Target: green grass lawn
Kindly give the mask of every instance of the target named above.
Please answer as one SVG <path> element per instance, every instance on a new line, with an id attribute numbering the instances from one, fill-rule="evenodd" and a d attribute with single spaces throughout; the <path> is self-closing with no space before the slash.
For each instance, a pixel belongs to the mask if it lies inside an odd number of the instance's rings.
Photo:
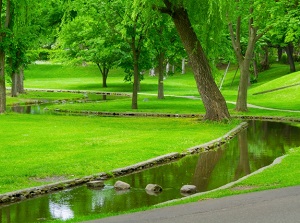
<path id="1" fill-rule="evenodd" d="M 63 176 L 67 178 L 71 178 L 105 172 L 137 163 L 152 158 L 172 152 L 182 152 L 191 147 L 206 142 L 223 135 L 235 126 L 238 122 L 233 122 L 229 124 L 218 124 L 207 122 L 203 123 L 195 119 L 157 118 L 124 118 L 94 117 L 42 115 L 23 115 L 9 114 L 0 116 L 1 127 L 0 136 L 6 136 L 1 139 L 0 170 L 0 193 L 6 192 L 41 184 L 30 179 L 34 177 L 41 178 L 49 176 Z M 170 141 L 169 135 L 173 135 Z"/>
<path id="2" fill-rule="evenodd" d="M 46 65 L 31 65 L 26 72 L 26 77 L 25 86 L 31 88 L 69 89 L 76 90 L 91 90 L 121 92 L 131 92 L 131 84 L 123 81 L 124 73 L 119 69 L 110 71 L 108 82 L 108 88 L 101 88 L 101 79 L 100 74 L 96 66 L 92 65 L 85 67 L 75 67 L 63 65 Z M 190 70 L 186 74 L 182 75 L 177 73 L 166 78 L 164 82 L 165 93 L 166 97 L 163 101 L 156 98 L 157 90 L 157 78 L 145 74 L 145 78 L 141 83 L 141 89 L 138 101 L 138 112 L 171 113 L 205 113 L 204 107 L 201 101 L 187 98 L 176 98 L 172 96 L 193 96 L 200 99 L 195 83 L 194 78 Z M 271 66 L 271 69 L 259 74 L 258 82 L 249 86 L 248 103 L 260 106 L 278 109 L 293 110 L 300 110 L 300 95 L 299 86 L 297 86 L 263 94 L 253 95 L 255 93 L 272 89 L 296 83 L 300 83 L 300 72 L 288 74 L 288 67 L 285 65 L 276 64 Z M 109 103 L 99 102 L 81 104 L 71 103 L 49 106 L 48 109 L 79 110 L 95 111 L 126 112 L 132 112 L 130 98 L 118 98 L 121 100 L 110 100 Z M 222 93 L 227 101 L 235 102 L 237 97 L 237 93 L 239 73 L 233 78 L 236 71 L 236 67 L 232 67 L 227 74 L 222 87 Z M 29 98 L 49 98 L 53 95 L 61 99 L 71 99 L 77 97 L 83 97 L 83 95 L 78 95 L 62 93 L 51 94 L 47 93 L 36 93 L 30 92 L 25 97 L 21 96 L 20 100 L 29 100 Z M 294 116 L 299 117 L 299 113 L 279 112 L 261 110 L 257 109 L 249 108 L 249 112 L 242 114 L 251 116 L 256 115 Z M 231 114 L 236 114 L 233 104 L 228 103 L 228 107 Z M 9 104 L 17 100 L 8 98 Z M 219 76 L 216 83 L 220 83 Z"/>
<path id="3" fill-rule="evenodd" d="M 54 176 L 61 176 L 65 178 L 73 178 L 112 170 L 116 168 L 123 167 L 158 156 L 172 152 L 183 152 L 188 148 L 211 140 L 220 137 L 237 125 L 239 121 L 234 120 L 226 124 L 222 123 L 202 122 L 197 119 L 112 117 L 49 115 L 24 115 L 12 113 L 8 113 L 0 116 L 1 151 L 0 156 L 0 193 L 46 184 L 32 179 Z M 141 83 L 141 90 L 138 101 L 139 110 L 131 110 L 131 99 L 124 97 L 113 97 L 105 101 L 101 100 L 101 96 L 67 93 L 29 92 L 16 98 L 8 97 L 7 101 L 8 105 L 19 103 L 24 104 L 34 101 L 44 101 L 67 100 L 64 104 L 46 105 L 50 109 L 65 109 L 73 111 L 101 111 L 170 113 L 177 114 L 187 113 L 204 114 L 205 110 L 198 93 L 192 73 L 189 70 L 187 74 L 175 74 L 167 77 L 164 82 L 166 98 L 162 100 L 157 100 L 157 77 L 151 77 L 145 73 L 145 78 Z M 75 67 L 64 65 L 30 65 L 26 73 L 25 88 L 86 90 L 92 90 L 112 92 L 131 92 L 132 85 L 123 81 L 124 73 L 118 69 L 110 71 L 108 82 L 108 88 L 101 88 L 101 76 L 96 66 L 90 65 L 86 67 Z M 288 74 L 288 67 L 284 65 L 272 65 L 271 69 L 260 74 L 257 82 L 249 87 L 248 102 L 255 105 L 271 108 L 300 111 L 300 92 L 298 86 L 258 95 L 252 94 L 300 82 L 300 72 Z M 248 187 L 254 187 L 249 190 L 236 191 L 229 189 L 184 201 L 188 202 L 213 197 L 218 197 L 245 192 L 300 184 L 299 179 L 299 168 L 300 148 L 289 151 L 289 156 L 283 160 L 283 163 L 265 171 L 257 176 L 253 176 L 238 185 Z M 249 107 L 249 111 L 245 113 L 236 113 L 232 103 L 227 103 L 231 115 L 300 117 L 300 112 L 295 112 L 263 110 Z M 239 75 L 233 80 L 236 68 L 232 67 L 227 75 L 221 91 L 228 102 L 236 102 Z M 93 100 L 86 103 L 70 103 L 69 101 L 86 98 Z M 192 96 L 197 98 L 183 98 L 177 96 Z M 220 84 L 219 77 L 215 81 Z"/>

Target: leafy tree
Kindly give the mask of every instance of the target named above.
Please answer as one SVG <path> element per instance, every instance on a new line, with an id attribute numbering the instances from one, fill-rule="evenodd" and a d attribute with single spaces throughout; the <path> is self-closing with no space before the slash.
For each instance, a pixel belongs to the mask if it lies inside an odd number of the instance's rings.
<path id="1" fill-rule="evenodd" d="M 300 35 L 300 30 L 299 26 L 300 18 L 299 14 L 300 12 L 300 8 L 299 1 L 295 0 L 291 1 L 285 0 L 281 0 L 282 7 L 283 7 L 280 13 L 281 17 L 274 25 L 272 29 L 268 34 L 270 41 L 272 46 L 277 47 L 279 52 L 279 58 L 282 54 L 282 49 L 285 49 L 290 67 L 290 72 L 295 72 L 296 70 L 295 63 L 293 55 L 294 50 L 294 46 L 299 45 Z"/>
<path id="2" fill-rule="evenodd" d="M 107 79 L 110 69 L 117 64 L 120 59 L 121 54 L 119 47 L 119 40 L 113 37 L 116 37 L 111 34 L 107 26 L 104 22 L 98 20 L 99 15 L 97 15 L 95 11 L 93 14 L 92 10 L 88 10 L 89 14 L 80 15 L 79 12 L 75 18 L 67 23 L 64 23 L 62 30 L 60 33 L 60 41 L 63 46 L 64 50 L 64 54 L 67 54 L 67 58 L 75 60 L 76 63 L 91 62 L 95 63 L 97 65 L 102 76 L 102 87 L 105 88 L 107 87 Z"/>
<path id="3" fill-rule="evenodd" d="M 236 111 L 247 111 L 247 91 L 250 80 L 250 65 L 252 60 L 256 43 L 272 26 L 272 21 L 276 21 L 275 17 L 277 10 L 281 9 L 280 5 L 275 1 L 264 1 L 256 0 L 258 1 L 238 0 L 239 1 L 231 0 L 228 3 L 227 13 L 228 25 L 233 48 L 240 68 L 240 79 L 238 95 L 236 106 Z"/>
<path id="4" fill-rule="evenodd" d="M 138 107 L 137 98 L 138 100 L 138 94 L 142 69 L 141 68 L 141 60 L 147 57 L 143 50 L 145 45 L 145 41 L 147 37 L 148 31 L 153 22 L 156 15 L 152 12 L 151 14 L 149 8 L 145 7 L 145 2 L 139 2 L 138 7 L 130 1 L 116 0 L 102 0 L 101 3 L 105 6 L 105 10 L 102 15 L 106 22 L 109 24 L 110 28 L 114 30 L 116 35 L 122 36 L 123 41 L 129 46 L 131 53 L 131 65 L 133 72 L 133 86 L 132 105 L 132 109 L 137 109 Z M 122 64 L 128 64 L 128 60 L 124 60 L 126 62 Z"/>
<path id="5" fill-rule="evenodd" d="M 36 2 L 35 0 L 35 5 L 30 8 L 36 7 L 35 13 L 35 17 L 33 19 L 33 23 L 39 31 L 39 36 L 37 39 L 38 43 L 38 47 L 50 49 L 57 41 L 58 35 L 60 31 L 65 11 L 68 11 L 68 0 L 44 0 Z"/>
<path id="6" fill-rule="evenodd" d="M 185 49 L 189 57 L 189 61 L 194 72 L 194 76 L 196 81 L 198 90 L 201 96 L 206 112 L 204 119 L 213 120 L 218 120 L 229 119 L 230 117 L 226 103 L 224 98 L 220 92 L 213 78 L 211 68 L 201 43 L 194 28 L 193 22 L 198 20 L 199 15 L 207 21 L 211 18 L 211 16 L 215 9 L 221 10 L 222 2 L 220 1 L 198 1 L 194 0 L 190 1 L 180 0 L 155 0 L 151 1 L 149 0 L 151 7 L 156 9 L 171 16 Z M 218 18 L 219 12 L 218 10 L 216 15 Z"/>
<path id="7" fill-rule="evenodd" d="M 147 41 L 147 50 L 151 52 L 152 56 L 154 59 L 153 66 L 157 67 L 158 77 L 158 99 L 164 99 L 164 79 L 165 71 L 164 67 L 166 64 L 166 62 L 170 62 L 175 63 L 178 57 L 180 61 L 183 57 L 186 57 L 183 47 L 177 34 L 174 25 L 169 17 L 162 15 L 154 22 L 149 30 L 149 35 Z"/>
<path id="8" fill-rule="evenodd" d="M 1 29 L 0 38 L 0 113 L 4 113 L 6 110 L 6 93 L 5 72 L 5 58 L 7 50 L 8 47 L 10 42 L 11 36 L 11 30 L 9 30 L 10 25 L 12 21 L 12 12 L 13 2 L 10 0 L 6 0 L 4 3 L 3 0 L 0 0 L 0 18 L 4 17 L 6 19 L 0 21 L 0 31 Z"/>
<path id="9" fill-rule="evenodd" d="M 12 82 L 11 95 L 12 97 L 16 97 L 19 93 L 23 93 L 24 91 L 23 81 L 24 77 L 24 68 L 28 63 L 29 61 L 26 55 L 27 50 L 32 47 L 32 45 L 37 37 L 37 30 L 36 26 L 32 23 L 32 19 L 36 16 L 35 14 L 37 8 L 29 0 L 23 1 L 18 1 L 18 3 L 14 3 L 14 6 L 11 11 L 12 16 L 11 17 L 12 21 L 9 28 L 13 34 L 8 47 L 7 58 L 7 63 L 8 65 L 6 69 L 11 77 Z M 32 9 L 29 11 L 28 9 Z"/>

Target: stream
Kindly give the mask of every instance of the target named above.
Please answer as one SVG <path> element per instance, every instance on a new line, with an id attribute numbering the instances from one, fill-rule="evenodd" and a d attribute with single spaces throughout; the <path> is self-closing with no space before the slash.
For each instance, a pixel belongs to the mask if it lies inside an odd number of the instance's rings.
<path id="1" fill-rule="evenodd" d="M 129 175 L 105 181 L 106 186 L 102 189 L 90 189 L 85 185 L 50 194 L 30 199 L 4 206 L 0 206 L 0 223 L 37 222 L 42 222 L 54 220 L 69 220 L 77 217 L 94 214 L 111 212 L 116 213 L 145 206 L 149 206 L 170 200 L 183 197 L 185 195 L 180 194 L 180 188 L 184 185 L 189 184 L 196 185 L 199 192 L 209 191 L 236 180 L 257 170 L 272 163 L 276 158 L 285 154 L 289 149 L 300 145 L 300 128 L 287 123 L 260 121 L 248 121 L 249 127 L 241 132 L 218 150 L 187 156 L 178 161 L 153 168 Z M 156 195 L 148 194 L 145 190 L 146 185 L 150 183 L 159 184 L 164 189 L 161 193 Z M 114 190 L 113 185 L 118 180 L 125 181 L 131 185 L 131 189 L 127 191 L 118 191 Z"/>

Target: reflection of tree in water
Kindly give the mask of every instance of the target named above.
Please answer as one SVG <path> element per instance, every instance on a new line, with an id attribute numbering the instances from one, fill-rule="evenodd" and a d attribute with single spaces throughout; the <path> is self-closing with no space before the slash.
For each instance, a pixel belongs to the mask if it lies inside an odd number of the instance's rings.
<path id="1" fill-rule="evenodd" d="M 4 209 L 0 209 L 0 223 L 5 222 L 6 222 L 10 223 L 11 221 L 11 213 L 9 205 L 8 207 L 7 207 Z"/>
<path id="2" fill-rule="evenodd" d="M 240 153 L 240 156 L 239 163 L 236 169 L 235 174 L 234 180 L 236 180 L 242 177 L 251 173 L 249 160 L 248 151 L 248 145 L 247 134 L 247 130 L 244 130 L 240 132 L 237 137 L 238 137 L 238 145 Z"/>
<path id="3" fill-rule="evenodd" d="M 198 191 L 202 192 L 203 191 L 211 190 L 237 179 L 245 175 L 250 173 L 250 167 L 248 153 L 247 134 L 247 130 L 244 130 L 231 140 L 229 144 L 225 144 L 217 150 L 207 152 L 200 154 L 193 178 L 193 184 L 197 186 Z"/>
<path id="4" fill-rule="evenodd" d="M 193 183 L 197 188 L 199 192 L 204 191 L 206 191 L 207 188 L 209 183 L 210 177 L 216 165 L 219 161 L 222 156 L 224 150 L 222 149 L 217 149 L 219 150 L 207 152 L 200 154 L 193 178 Z"/>
<path id="5" fill-rule="evenodd" d="M 17 105 L 12 107 L 11 106 L 11 110 L 14 112 L 24 114 L 30 114 L 31 112 L 31 106 L 21 106 Z"/>
<path id="6" fill-rule="evenodd" d="M 220 150 L 200 154 L 193 178 L 193 182 L 197 187 L 199 191 L 204 191 L 214 189 L 232 181 L 236 180 L 256 170 L 272 163 L 274 159 L 284 154 L 289 149 L 295 146 L 300 146 L 300 141 L 299 137 L 300 133 L 300 128 L 288 124 L 273 122 L 249 121 L 249 125 L 248 129 L 239 133 L 235 138 L 231 140 L 229 144 L 225 144 Z"/>
<path id="7" fill-rule="evenodd" d="M 271 164 L 275 158 L 281 156 L 287 152 L 291 148 L 300 145 L 299 138 L 300 132 L 300 128 L 288 124 L 276 122 L 249 121 L 248 138 L 249 157 L 252 161 L 251 165 L 251 169 L 258 169 L 264 166 Z"/>
<path id="8" fill-rule="evenodd" d="M 12 205 L 0 207 L 0 223 L 5 223 L 26 222 L 37 222 L 38 217 L 39 218 L 44 219 L 51 219 L 51 216 L 49 212 L 49 198 L 47 197 L 41 197 L 38 199 L 26 200 L 22 202 L 13 204 Z"/>

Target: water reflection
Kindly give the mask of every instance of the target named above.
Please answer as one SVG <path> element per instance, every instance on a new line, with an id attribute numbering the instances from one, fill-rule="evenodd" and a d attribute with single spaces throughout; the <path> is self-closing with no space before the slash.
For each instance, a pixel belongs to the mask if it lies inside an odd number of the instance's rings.
<path id="1" fill-rule="evenodd" d="M 300 129 L 292 125 L 280 123 L 255 121 L 250 121 L 248 129 L 239 133 L 236 137 L 216 151 L 207 152 L 199 155 L 188 156 L 178 162 L 143 171 L 132 175 L 122 177 L 118 179 L 130 183 L 133 189 L 121 193 L 114 190 L 113 186 L 116 179 L 112 179 L 106 182 L 106 186 L 101 190 L 90 190 L 85 186 L 71 189 L 57 193 L 25 201 L 0 208 L 0 223 L 23 222 L 34 222 L 55 219 L 65 220 L 85 215 L 96 213 L 119 212 L 143 206 L 148 206 L 169 200 L 182 197 L 180 193 L 180 188 L 185 184 L 193 184 L 197 186 L 198 191 L 205 191 L 212 190 L 246 175 L 264 166 L 271 164 L 275 158 L 282 155 L 289 149 L 300 145 L 300 138 L 299 140 Z M 153 196 L 146 193 L 145 188 L 148 183 L 160 184 L 163 188 L 163 192 L 157 196 Z"/>
<path id="2" fill-rule="evenodd" d="M 8 108 L 8 111 L 10 111 L 22 114 L 45 114 L 52 113 L 46 109 L 46 104 L 37 104 L 35 105 L 30 105 L 26 106 L 22 105 L 15 105 L 11 107 Z"/>
<path id="3" fill-rule="evenodd" d="M 241 131 L 238 135 L 238 145 L 240 153 L 240 157 L 239 162 L 236 169 L 235 174 L 234 180 L 236 180 L 242 177 L 251 173 L 250 167 L 249 156 L 247 135 L 247 131 L 245 130 L 243 131 Z"/>
<path id="4" fill-rule="evenodd" d="M 54 219 L 58 219 L 65 220 L 72 219 L 74 216 L 74 212 L 71 210 L 70 205 L 68 205 L 58 204 L 50 201 L 49 206 L 50 211 L 51 215 Z"/>

